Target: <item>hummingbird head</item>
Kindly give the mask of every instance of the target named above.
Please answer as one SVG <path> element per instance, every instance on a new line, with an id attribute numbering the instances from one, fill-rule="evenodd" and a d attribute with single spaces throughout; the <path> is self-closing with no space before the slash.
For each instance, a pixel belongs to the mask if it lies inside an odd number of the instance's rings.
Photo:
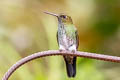
<path id="1" fill-rule="evenodd" d="M 60 19 L 62 23 L 69 24 L 73 24 L 71 17 L 63 14 L 60 14 L 58 18 L 59 19 Z"/>
<path id="2" fill-rule="evenodd" d="M 73 24 L 71 17 L 64 14 L 56 14 L 49 12 L 44 12 L 44 13 L 55 16 L 57 17 L 59 22 L 66 24 Z"/>

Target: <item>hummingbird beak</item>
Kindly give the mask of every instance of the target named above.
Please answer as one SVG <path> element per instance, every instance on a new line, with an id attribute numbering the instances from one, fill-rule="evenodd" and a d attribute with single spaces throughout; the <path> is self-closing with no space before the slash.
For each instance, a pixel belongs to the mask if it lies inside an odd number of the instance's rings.
<path id="1" fill-rule="evenodd" d="M 56 14 L 49 12 L 43 12 L 50 15 L 52 15 L 58 17 L 60 15 Z"/>

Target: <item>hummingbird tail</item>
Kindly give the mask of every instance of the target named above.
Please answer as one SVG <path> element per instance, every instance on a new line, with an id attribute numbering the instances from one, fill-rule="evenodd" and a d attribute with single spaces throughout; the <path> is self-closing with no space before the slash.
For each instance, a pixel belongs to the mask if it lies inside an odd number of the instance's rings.
<path id="1" fill-rule="evenodd" d="M 66 60 L 68 59 L 65 59 L 66 67 L 68 77 L 75 77 L 76 73 L 76 57 L 74 57 L 73 60 L 73 64 L 71 64 Z"/>
<path id="2" fill-rule="evenodd" d="M 73 60 L 73 76 L 71 77 L 75 77 L 76 75 L 76 59 L 78 58 L 74 57 Z"/>

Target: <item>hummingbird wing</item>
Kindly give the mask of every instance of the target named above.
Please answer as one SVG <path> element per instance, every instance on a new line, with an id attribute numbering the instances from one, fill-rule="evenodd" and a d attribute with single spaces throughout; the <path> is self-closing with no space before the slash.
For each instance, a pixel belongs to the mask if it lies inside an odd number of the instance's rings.
<path id="1" fill-rule="evenodd" d="M 57 34 L 56 34 L 58 46 L 59 46 L 58 36 L 58 32 L 57 30 Z"/>
<path id="2" fill-rule="evenodd" d="M 79 38 L 77 30 L 75 33 L 76 35 L 76 49 L 78 49 L 79 45 Z"/>

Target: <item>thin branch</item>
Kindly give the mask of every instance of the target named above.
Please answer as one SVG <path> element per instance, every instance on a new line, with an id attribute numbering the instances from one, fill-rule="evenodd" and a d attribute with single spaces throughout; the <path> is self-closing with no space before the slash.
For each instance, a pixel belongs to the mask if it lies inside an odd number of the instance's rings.
<path id="1" fill-rule="evenodd" d="M 74 53 L 73 53 L 69 51 L 65 51 L 59 52 L 59 50 L 48 50 L 50 51 L 46 51 L 35 53 L 22 59 L 17 62 L 15 62 L 17 63 L 13 65 L 5 74 L 2 79 L 3 80 L 8 80 L 10 76 L 11 76 L 14 71 L 24 64 L 34 59 L 36 59 L 42 57 L 50 56 L 57 55 L 70 55 L 80 57 L 82 57 L 94 59 L 107 61 L 120 63 L 120 57 L 114 56 L 105 55 L 92 53 L 84 52 L 77 51 Z"/>

